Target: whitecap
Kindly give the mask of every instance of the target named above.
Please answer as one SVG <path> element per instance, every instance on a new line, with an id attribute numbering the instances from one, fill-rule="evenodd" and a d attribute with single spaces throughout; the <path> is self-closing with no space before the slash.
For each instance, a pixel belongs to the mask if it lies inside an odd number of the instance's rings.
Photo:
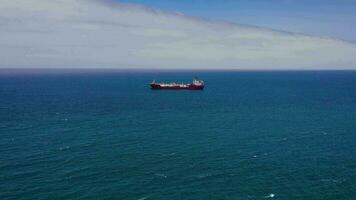
<path id="1" fill-rule="evenodd" d="M 196 178 L 201 179 L 213 176 L 213 174 L 209 173 L 205 174 L 202 174 L 196 176 L 198 177 Z"/>
<path id="2" fill-rule="evenodd" d="M 266 196 L 264 197 L 267 198 L 274 198 L 275 196 L 276 195 L 272 193 Z"/>
<path id="3" fill-rule="evenodd" d="M 145 200 L 151 197 L 149 196 L 145 196 L 138 199 L 139 200 Z"/>
<path id="4" fill-rule="evenodd" d="M 154 175 L 161 177 L 166 178 L 168 177 L 164 174 L 157 173 L 157 174 Z"/>
<path id="5" fill-rule="evenodd" d="M 64 147 L 60 147 L 59 149 L 60 151 L 65 150 L 70 148 L 70 146 L 66 146 Z"/>

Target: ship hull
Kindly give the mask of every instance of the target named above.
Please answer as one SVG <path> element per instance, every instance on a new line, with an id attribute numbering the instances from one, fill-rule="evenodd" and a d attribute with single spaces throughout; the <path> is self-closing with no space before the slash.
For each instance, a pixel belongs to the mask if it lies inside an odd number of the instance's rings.
<path id="1" fill-rule="evenodd" d="M 179 86 L 180 85 L 174 86 L 163 86 L 159 84 L 155 84 L 154 83 L 150 84 L 151 88 L 151 89 L 156 90 L 202 90 L 204 89 L 204 85 L 195 85 Z"/>

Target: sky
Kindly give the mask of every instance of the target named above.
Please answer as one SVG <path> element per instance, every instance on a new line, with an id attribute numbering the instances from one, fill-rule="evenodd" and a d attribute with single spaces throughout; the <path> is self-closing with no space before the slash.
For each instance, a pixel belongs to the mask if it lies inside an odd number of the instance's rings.
<path id="1" fill-rule="evenodd" d="M 278 30 L 303 33 L 313 35 L 331 37 L 356 42 L 356 0 L 120 0 L 120 2 L 133 3 L 141 4 L 174 12 L 180 12 L 189 15 L 214 20 L 227 21 L 240 24 L 246 24 L 272 28 Z"/>
<path id="2" fill-rule="evenodd" d="M 265 70 L 276 69 L 280 70 L 299 69 L 356 69 L 356 44 L 352 26 L 355 14 L 354 3 L 346 0 L 333 1 L 303 0 L 235 0 L 204 0 L 177 0 L 155 1 L 133 0 L 129 1 L 101 0 L 0 0 L 0 68 L 100 68 L 137 69 L 202 69 Z"/>

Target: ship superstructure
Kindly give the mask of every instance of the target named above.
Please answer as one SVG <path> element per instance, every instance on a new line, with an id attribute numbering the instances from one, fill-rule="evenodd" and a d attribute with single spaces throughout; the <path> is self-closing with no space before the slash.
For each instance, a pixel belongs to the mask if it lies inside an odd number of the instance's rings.
<path id="1" fill-rule="evenodd" d="M 150 85 L 152 90 L 153 89 L 162 89 L 179 90 L 203 90 L 204 88 L 204 81 L 196 78 L 194 78 L 192 83 L 187 84 L 181 83 L 182 84 L 171 82 L 173 83 L 159 83 L 155 81 L 153 81 Z"/>

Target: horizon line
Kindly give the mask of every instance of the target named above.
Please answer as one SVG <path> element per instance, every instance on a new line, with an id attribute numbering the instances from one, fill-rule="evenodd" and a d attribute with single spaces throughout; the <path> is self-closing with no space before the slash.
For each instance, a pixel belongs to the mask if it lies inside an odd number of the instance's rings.
<path id="1" fill-rule="evenodd" d="M 168 69 L 148 68 L 89 68 L 0 68 L 0 75 L 7 74 L 28 74 L 51 73 L 94 73 L 99 72 L 97 73 L 108 72 L 340 72 L 344 71 L 351 72 L 356 71 L 356 69 L 338 68 L 340 69 L 297 69 L 299 68 L 293 69 L 191 69 L 177 68 L 173 69 L 173 68 Z"/>

